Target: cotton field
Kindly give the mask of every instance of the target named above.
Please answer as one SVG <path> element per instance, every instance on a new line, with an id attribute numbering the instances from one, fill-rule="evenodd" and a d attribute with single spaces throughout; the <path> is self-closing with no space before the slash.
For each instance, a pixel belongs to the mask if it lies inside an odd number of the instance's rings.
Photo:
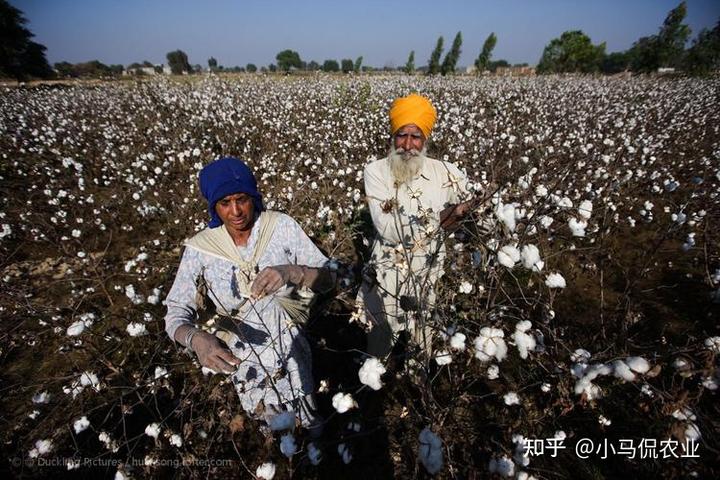
<path id="1" fill-rule="evenodd" d="M 2 470 L 10 475 L 45 476 L 68 472 L 119 478 L 173 475 L 202 478 L 537 478 L 717 478 L 720 436 L 720 79 L 581 77 L 494 78 L 209 76 L 193 78 L 11 88 L 0 90 L 0 335 L 0 398 Z M 255 172 L 267 207 L 291 214 L 327 255 L 354 272 L 335 296 L 321 299 L 306 332 L 312 346 L 318 403 L 326 424 L 320 438 L 310 438 L 292 414 L 281 414 L 266 426 L 244 415 L 229 377 L 205 369 L 171 342 L 164 331 L 164 300 L 177 270 L 183 240 L 206 226 L 208 215 L 196 181 L 201 166 L 223 154 L 244 158 Z M 365 202 L 362 173 L 367 162 L 386 156 L 390 143 L 387 112 L 393 98 L 415 91 L 430 97 L 439 114 L 427 154 L 454 163 L 468 174 L 467 190 L 488 200 L 463 227 L 445 238 L 448 254 L 435 305 L 426 320 L 439 333 L 432 357 L 413 351 L 405 364 L 363 355 L 367 326 L 359 322 L 355 297 L 373 238 Z M 218 318 L 202 318 L 204 328 L 214 332 Z"/>

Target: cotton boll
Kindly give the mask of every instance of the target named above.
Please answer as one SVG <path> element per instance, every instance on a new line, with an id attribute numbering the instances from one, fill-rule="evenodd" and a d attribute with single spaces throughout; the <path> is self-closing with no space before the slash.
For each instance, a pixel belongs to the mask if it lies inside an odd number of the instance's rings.
<path id="1" fill-rule="evenodd" d="M 450 339 L 450 347 L 455 350 L 464 351 L 466 347 L 465 343 L 466 341 L 466 335 L 457 331 Z"/>
<path id="2" fill-rule="evenodd" d="M 294 436 L 289 432 L 281 437 L 280 444 L 280 450 L 287 458 L 291 458 L 297 451 L 297 447 Z"/>
<path id="3" fill-rule="evenodd" d="M 499 202 L 495 210 L 495 214 L 499 221 L 506 226 L 508 231 L 514 232 L 516 225 L 516 214 L 515 209 L 517 205 L 514 203 L 505 205 Z"/>
<path id="4" fill-rule="evenodd" d="M 50 395 L 47 391 L 43 391 L 43 392 L 36 394 L 32 397 L 32 402 L 36 404 L 44 404 L 49 402 L 51 396 Z"/>
<path id="5" fill-rule="evenodd" d="M 475 352 L 475 357 L 484 362 L 491 360 L 493 357 L 498 361 L 502 361 L 505 357 L 507 353 L 507 346 L 504 340 L 504 332 L 500 329 L 488 327 L 483 327 L 480 331 L 480 335 L 474 340 Z"/>
<path id="6" fill-rule="evenodd" d="M 452 357 L 448 351 L 446 350 L 440 350 L 435 354 L 434 359 L 437 364 L 441 366 L 450 364 L 452 361 Z"/>
<path id="7" fill-rule="evenodd" d="M 152 423 L 147 426 L 145 430 L 145 434 L 156 439 L 157 439 L 161 431 L 161 426 L 157 423 Z"/>
<path id="8" fill-rule="evenodd" d="M 431 475 L 438 473 L 443 468 L 443 460 L 442 441 L 436 434 L 426 427 L 421 432 L 419 436 L 419 445 L 418 456 L 422 464 Z"/>
<path id="9" fill-rule="evenodd" d="M 710 350 L 716 353 L 720 353 L 720 336 L 713 336 L 713 337 L 706 338 L 704 342 L 704 346 Z"/>
<path id="10" fill-rule="evenodd" d="M 491 459 L 488 467 L 490 473 L 496 473 L 503 476 L 508 477 L 512 477 L 515 473 L 515 464 L 510 458 L 506 456 Z"/>
<path id="11" fill-rule="evenodd" d="M 488 367 L 487 372 L 487 376 L 489 380 L 494 380 L 498 378 L 499 376 L 499 369 L 498 365 L 493 364 Z"/>
<path id="12" fill-rule="evenodd" d="M 36 440 L 35 447 L 29 453 L 29 458 L 36 458 L 41 455 L 48 453 L 53 450 L 54 446 L 52 441 L 48 439 Z"/>
<path id="13" fill-rule="evenodd" d="M 632 372 L 627 364 L 621 360 L 617 360 L 612 363 L 615 376 L 623 379 L 630 382 L 634 381 L 636 377 L 634 373 Z"/>
<path id="14" fill-rule="evenodd" d="M 572 216 L 568 221 L 568 225 L 573 235 L 577 237 L 585 237 L 585 230 L 587 227 L 587 222 L 583 220 L 578 220 Z"/>
<path id="15" fill-rule="evenodd" d="M 129 335 L 133 337 L 147 335 L 148 333 L 145 325 L 141 323 L 136 322 L 132 322 L 127 325 L 126 329 Z"/>
<path id="16" fill-rule="evenodd" d="M 272 431 L 277 431 L 290 430 L 295 427 L 295 413 L 292 411 L 285 411 L 287 412 L 282 412 L 274 416 L 269 420 L 268 425 Z"/>
<path id="17" fill-rule="evenodd" d="M 506 245 L 500 249 L 497 255 L 498 262 L 502 265 L 508 268 L 512 269 L 516 263 L 520 261 L 520 253 L 516 247 L 511 245 Z"/>
<path id="18" fill-rule="evenodd" d="M 337 448 L 338 453 L 341 457 L 343 461 L 346 465 L 350 463 L 352 459 L 352 455 L 348 447 L 345 443 L 340 443 Z"/>
<path id="19" fill-rule="evenodd" d="M 256 470 L 256 475 L 259 479 L 270 480 L 274 478 L 276 471 L 276 466 L 272 463 L 268 462 L 260 465 Z"/>
<path id="20" fill-rule="evenodd" d="M 590 218 L 592 214 L 593 206 L 592 202 L 588 200 L 583 200 L 580 204 L 578 208 L 578 213 L 580 216 L 586 220 Z"/>
<path id="21" fill-rule="evenodd" d="M 318 448 L 314 442 L 308 444 L 307 450 L 307 454 L 310 461 L 312 465 L 317 466 L 321 462 L 322 458 L 322 451 Z"/>
<path id="22" fill-rule="evenodd" d="M 181 447 L 183 443 L 182 438 L 179 434 L 174 434 L 170 436 L 169 443 L 174 446 L 178 448 L 180 448 Z"/>
<path id="23" fill-rule="evenodd" d="M 695 423 L 691 422 L 687 426 L 684 433 L 686 439 L 693 442 L 698 442 L 701 437 L 700 431 L 698 427 Z"/>
<path id="24" fill-rule="evenodd" d="M 471 283 L 467 281 L 462 281 L 459 287 L 459 292 L 464 294 L 468 294 L 472 292 L 473 287 L 472 283 Z"/>
<path id="25" fill-rule="evenodd" d="M 637 357 L 629 357 L 625 359 L 625 362 L 630 369 L 637 373 L 644 374 L 650 370 L 650 364 L 644 358 L 635 356 Z"/>
<path id="26" fill-rule="evenodd" d="M 77 420 L 73 423 L 73 427 L 76 434 L 78 434 L 85 430 L 89 427 L 90 423 L 86 416 L 84 416 Z"/>
<path id="27" fill-rule="evenodd" d="M 591 358 L 591 353 L 584 349 L 580 348 L 575 350 L 571 357 L 570 357 L 573 362 L 588 362 Z"/>
<path id="28" fill-rule="evenodd" d="M 536 271 L 540 271 L 542 269 L 542 265 L 538 266 L 540 267 L 536 269 L 533 268 L 539 263 L 543 264 L 540 257 L 539 249 L 534 245 L 526 245 L 522 247 L 521 258 L 523 265 L 526 269 L 532 269 Z"/>
<path id="29" fill-rule="evenodd" d="M 353 408 L 357 406 L 357 405 L 351 394 L 346 394 L 339 392 L 333 396 L 332 400 L 332 404 L 338 413 L 344 413 Z"/>
<path id="30" fill-rule="evenodd" d="M 66 333 L 69 336 L 77 336 L 81 334 L 84 330 L 85 328 L 85 323 L 81 321 L 77 321 L 73 323 L 67 328 Z"/>
<path id="31" fill-rule="evenodd" d="M 674 410 L 671 415 L 678 420 L 682 420 L 695 421 L 697 418 L 693 411 L 690 408 L 684 407 L 683 408 Z"/>
<path id="32" fill-rule="evenodd" d="M 506 405 L 508 406 L 517 405 L 520 403 L 517 393 L 513 392 L 509 392 L 503 396 L 503 400 Z"/>
<path id="33" fill-rule="evenodd" d="M 386 371 L 385 367 L 382 364 L 377 358 L 372 357 L 367 359 L 366 359 L 362 366 L 359 370 L 358 373 L 361 383 L 368 386 L 374 390 L 380 390 L 382 387 L 381 377 Z"/>
<path id="34" fill-rule="evenodd" d="M 552 273 L 547 276 L 545 284 L 550 288 L 566 288 L 566 282 L 564 278 L 561 274 L 557 273 Z"/>
<path id="35" fill-rule="evenodd" d="M 518 349 L 521 358 L 526 359 L 529 351 L 534 351 L 536 346 L 536 339 L 530 334 L 524 333 L 531 328 L 531 323 L 528 321 L 520 321 L 516 326 L 516 330 L 513 334 L 512 337 Z"/>

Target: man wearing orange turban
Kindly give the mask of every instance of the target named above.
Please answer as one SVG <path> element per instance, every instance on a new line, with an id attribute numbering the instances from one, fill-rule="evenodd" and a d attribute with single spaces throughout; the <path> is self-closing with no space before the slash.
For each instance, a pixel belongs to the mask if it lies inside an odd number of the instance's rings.
<path id="1" fill-rule="evenodd" d="M 427 144 L 437 117 L 436 111 L 428 98 L 415 93 L 395 100 L 389 110 L 391 141 L 388 157 L 369 163 L 364 170 L 365 192 L 376 233 L 372 249 L 372 258 L 357 300 L 363 305 L 358 312 L 371 327 L 368 337 L 368 354 L 381 358 L 389 353 L 401 331 L 407 331 L 411 339 L 430 354 L 433 332 L 430 323 L 435 300 L 434 285 L 444 272 L 442 267 L 445 255 L 444 231 L 454 226 L 474 205 L 474 200 L 458 203 L 467 195 L 465 174 L 451 163 L 426 157 Z"/>

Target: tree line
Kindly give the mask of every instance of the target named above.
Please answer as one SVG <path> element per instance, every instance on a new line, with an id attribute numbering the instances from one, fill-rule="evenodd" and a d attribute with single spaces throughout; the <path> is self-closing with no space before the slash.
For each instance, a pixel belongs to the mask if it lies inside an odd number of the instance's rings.
<path id="1" fill-rule="evenodd" d="M 594 73 L 598 72 L 610 74 L 626 71 L 638 73 L 649 73 L 664 68 L 695 74 L 705 74 L 720 70 L 720 18 L 712 30 L 703 29 L 687 50 L 685 47 L 691 34 L 691 28 L 683 22 L 687 14 L 686 2 L 684 1 L 668 13 L 657 34 L 640 38 L 626 51 L 614 52 L 607 54 L 605 41 L 595 46 L 589 37 L 580 30 L 565 31 L 559 38 L 553 39 L 545 48 L 537 67 L 538 73 L 560 73 L 567 72 Z"/>
<path id="2" fill-rule="evenodd" d="M 537 73 L 603 73 L 610 74 L 626 71 L 641 73 L 655 72 L 662 68 L 669 68 L 693 74 L 704 74 L 720 71 L 720 18 L 714 28 L 702 30 L 689 48 L 685 48 L 691 33 L 690 27 L 683 22 L 687 14 L 687 2 L 683 1 L 667 15 L 657 34 L 640 38 L 626 51 L 607 53 L 605 41 L 595 46 L 590 38 L 580 30 L 570 30 L 551 40 L 545 47 L 537 67 Z M 121 65 L 106 65 L 96 60 L 74 64 L 66 62 L 54 63 L 54 70 L 49 65 L 45 56 L 46 47 L 31 40 L 34 35 L 25 26 L 27 22 L 20 11 L 5 0 L 0 1 L 0 76 L 20 80 L 31 78 L 76 77 L 103 77 L 121 75 L 126 69 Z M 363 64 L 363 57 L 325 60 L 322 64 L 313 60 L 305 62 L 296 50 L 286 49 L 275 55 L 276 62 L 259 68 L 250 62 L 244 67 L 223 67 L 213 56 L 207 61 L 210 71 L 249 72 L 273 72 L 312 71 L 355 73 L 376 70 Z M 397 68 L 410 75 L 418 71 L 430 75 L 446 75 L 455 73 L 463 42 L 462 33 L 458 32 L 443 59 L 444 43 L 443 35 L 437 39 L 426 66 L 415 68 L 415 50 L 411 51 L 404 66 Z M 475 73 L 492 72 L 501 67 L 510 66 L 504 59 L 492 61 L 492 53 L 499 40 L 493 31 L 488 35 L 473 65 Z M 173 74 L 193 73 L 203 70 L 200 65 L 191 65 L 186 53 L 180 49 L 166 54 L 167 64 Z M 163 68 L 144 61 L 128 65 L 127 70 L 139 75 L 151 70 L 161 73 Z M 382 70 L 396 70 L 393 66 Z"/>

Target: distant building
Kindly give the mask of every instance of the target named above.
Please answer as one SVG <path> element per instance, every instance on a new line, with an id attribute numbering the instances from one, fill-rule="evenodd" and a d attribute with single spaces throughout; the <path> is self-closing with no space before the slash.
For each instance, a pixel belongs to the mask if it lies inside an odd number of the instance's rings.
<path id="1" fill-rule="evenodd" d="M 496 70 L 495 75 L 500 76 L 533 76 L 537 73 L 535 67 L 525 66 L 511 66 L 509 67 L 498 67 Z"/>
<path id="2" fill-rule="evenodd" d="M 169 67 L 162 64 L 157 64 L 153 66 L 141 65 L 131 66 L 127 68 L 123 71 L 123 76 L 137 75 L 141 75 L 154 76 L 160 74 L 160 73 L 169 75 L 171 73 Z"/>
<path id="3" fill-rule="evenodd" d="M 670 74 L 674 74 L 675 72 L 675 68 L 669 67 L 661 67 L 657 69 L 657 74 L 661 75 Z"/>

